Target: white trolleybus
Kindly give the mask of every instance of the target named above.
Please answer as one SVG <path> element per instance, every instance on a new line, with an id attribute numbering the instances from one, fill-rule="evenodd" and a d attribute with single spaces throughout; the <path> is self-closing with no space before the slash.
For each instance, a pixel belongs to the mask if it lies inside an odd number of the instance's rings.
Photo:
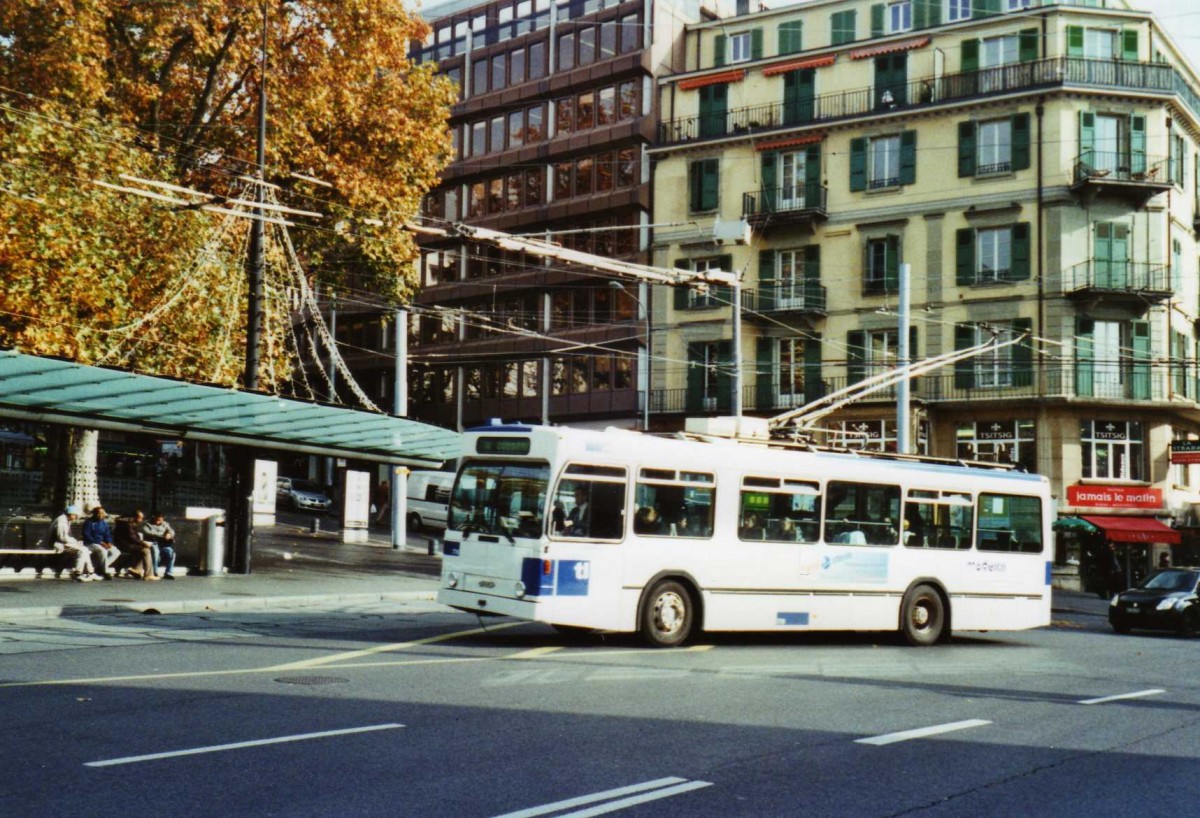
<path id="1" fill-rule="evenodd" d="M 900 631 L 913 645 L 932 645 L 952 631 L 1016 630 L 1046 626 L 1050 620 L 1050 562 L 1044 549 L 1051 543 L 1052 503 L 1046 478 L 983 465 L 712 439 L 673 439 L 614 429 L 603 431 L 519 425 L 493 425 L 464 434 L 463 458 L 452 492 L 438 601 L 458 609 L 547 623 L 562 631 L 593 629 L 640 633 L 654 646 L 676 646 L 700 631 Z"/>

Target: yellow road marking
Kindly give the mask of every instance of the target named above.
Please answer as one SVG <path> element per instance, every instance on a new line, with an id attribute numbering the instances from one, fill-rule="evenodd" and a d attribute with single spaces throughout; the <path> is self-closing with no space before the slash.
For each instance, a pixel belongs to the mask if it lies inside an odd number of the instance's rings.
<path id="1" fill-rule="evenodd" d="M 529 624 L 523 621 L 496 624 L 486 628 L 478 628 L 433 636 L 422 639 L 377 646 L 370 648 L 334 654 L 322 657 L 274 666 L 269 670 L 293 670 L 314 668 L 388 652 L 394 652 L 418 646 L 437 643 L 512 627 Z"/>
<path id="2" fill-rule="evenodd" d="M 561 646 L 547 646 L 532 649 L 505 657 L 502 657 L 506 660 L 528 660 L 535 659 L 554 652 L 562 650 Z"/>

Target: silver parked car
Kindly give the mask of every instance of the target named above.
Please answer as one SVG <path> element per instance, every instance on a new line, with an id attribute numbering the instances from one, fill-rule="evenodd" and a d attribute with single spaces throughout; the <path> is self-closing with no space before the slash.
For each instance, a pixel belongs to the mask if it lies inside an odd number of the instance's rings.
<path id="1" fill-rule="evenodd" d="M 323 486 L 305 479 L 290 477 L 278 477 L 277 482 L 277 497 L 280 504 L 285 507 L 298 511 L 308 510 L 313 511 L 327 512 L 331 510 L 333 503 Z"/>

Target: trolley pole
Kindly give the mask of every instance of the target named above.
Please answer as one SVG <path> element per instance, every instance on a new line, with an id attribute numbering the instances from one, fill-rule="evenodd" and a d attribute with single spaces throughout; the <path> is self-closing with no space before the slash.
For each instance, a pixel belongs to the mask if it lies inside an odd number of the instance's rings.
<path id="1" fill-rule="evenodd" d="M 898 368 L 904 373 L 909 369 L 911 353 L 909 346 L 910 332 L 911 268 L 909 263 L 901 263 L 899 270 Z M 902 454 L 913 453 L 910 437 L 910 378 L 906 376 L 900 379 L 897 385 L 897 408 L 896 413 L 897 435 L 897 451 Z"/>

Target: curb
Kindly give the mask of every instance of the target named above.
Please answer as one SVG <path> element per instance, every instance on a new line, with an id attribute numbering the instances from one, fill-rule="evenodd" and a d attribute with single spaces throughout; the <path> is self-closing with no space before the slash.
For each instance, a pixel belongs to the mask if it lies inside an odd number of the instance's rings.
<path id="1" fill-rule="evenodd" d="M 332 603 L 347 604 L 359 604 L 392 601 L 433 601 L 436 597 L 436 591 L 411 591 L 407 592 L 390 592 L 232 598 L 201 600 L 162 601 L 35 607 L 0 608 L 0 621 L 15 619 L 56 619 L 65 616 L 84 616 L 129 613 L 145 614 L 149 613 L 168 614 L 197 613 L 209 611 L 254 611 L 278 608 L 300 608 Z"/>

